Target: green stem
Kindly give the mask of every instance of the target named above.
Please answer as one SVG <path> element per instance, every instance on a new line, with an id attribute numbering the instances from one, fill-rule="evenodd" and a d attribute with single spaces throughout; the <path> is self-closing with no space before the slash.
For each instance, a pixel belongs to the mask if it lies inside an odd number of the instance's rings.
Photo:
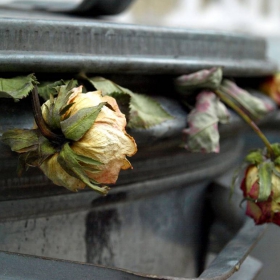
<path id="1" fill-rule="evenodd" d="M 258 135 L 265 145 L 270 156 L 273 156 L 274 154 L 272 147 L 270 143 L 266 137 L 252 119 L 245 113 L 231 100 L 221 91 L 220 90 L 216 90 L 215 92 L 218 97 L 225 103 L 230 107 L 243 118 L 243 119 L 255 132 Z"/>

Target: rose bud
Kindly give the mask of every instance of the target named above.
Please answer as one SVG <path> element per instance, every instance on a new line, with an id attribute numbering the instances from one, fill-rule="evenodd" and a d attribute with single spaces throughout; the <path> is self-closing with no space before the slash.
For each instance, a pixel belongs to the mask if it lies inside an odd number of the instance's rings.
<path id="1" fill-rule="evenodd" d="M 259 155 L 260 161 L 256 164 L 252 164 L 248 166 L 246 170 L 244 179 L 242 180 L 241 187 L 245 200 L 247 201 L 246 214 L 247 215 L 254 219 L 256 224 L 270 223 L 274 223 L 280 226 L 280 179 L 279 175 L 280 167 L 276 165 L 268 159 L 261 159 L 260 154 Z M 256 154 L 259 152 L 253 152 Z"/>
<path id="2" fill-rule="evenodd" d="M 107 193 L 109 188 L 102 184 L 112 184 L 116 182 L 121 169 L 133 168 L 126 157 L 134 155 L 137 149 L 134 139 L 125 132 L 126 120 L 125 115 L 121 113 L 115 98 L 108 96 L 102 96 L 101 91 L 82 93 L 82 87 L 73 88 L 73 81 L 64 85 L 55 87 L 57 98 L 50 95 L 50 99 L 40 107 L 36 86 L 32 92 L 32 99 L 36 126 L 32 129 L 14 129 L 4 132 L 1 138 L 2 142 L 10 146 L 11 150 L 20 154 L 19 159 L 18 171 L 19 175 L 30 167 L 39 167 L 56 185 L 63 186 L 72 191 L 76 191 L 87 186 L 103 194 Z"/>
<path id="3" fill-rule="evenodd" d="M 66 139 L 75 140 L 65 143 L 61 151 L 54 154 L 43 162 L 40 167 L 41 169 L 55 184 L 63 186 L 73 191 L 84 188 L 88 181 L 97 184 L 111 184 L 116 182 L 121 169 L 133 168 L 125 156 L 131 156 L 135 154 L 137 150 L 135 140 L 125 132 L 126 120 L 125 115 L 121 113 L 115 99 L 109 96 L 102 96 L 101 91 L 82 93 L 82 87 L 73 88 L 66 105 L 69 108 L 63 112 L 60 122 L 61 129 Z M 88 125 L 87 118 L 79 116 L 81 110 L 92 112 L 91 108 L 95 108 L 99 105 L 99 110 L 93 124 Z M 42 107 L 42 113 L 47 125 L 50 121 L 51 101 L 47 101 Z M 82 167 L 78 172 L 78 177 L 74 171 Z M 86 176 L 89 179 L 83 180 Z M 77 115 L 77 119 L 71 120 L 76 117 Z"/>

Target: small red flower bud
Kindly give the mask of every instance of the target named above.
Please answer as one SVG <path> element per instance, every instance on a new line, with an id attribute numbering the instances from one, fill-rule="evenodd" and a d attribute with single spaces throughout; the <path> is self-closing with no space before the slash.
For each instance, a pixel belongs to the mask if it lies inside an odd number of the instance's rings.
<path id="1" fill-rule="evenodd" d="M 276 174 L 272 173 L 271 179 L 272 187 L 270 195 L 266 201 L 262 201 L 258 200 L 260 188 L 259 181 L 258 168 L 254 165 L 250 165 L 245 172 L 245 176 L 241 184 L 241 188 L 243 192 L 244 196 L 247 200 L 246 215 L 247 215 L 254 219 L 256 224 L 270 223 L 274 223 L 280 226 L 280 178 Z M 280 168 L 276 166 L 276 170 L 279 172 Z"/>

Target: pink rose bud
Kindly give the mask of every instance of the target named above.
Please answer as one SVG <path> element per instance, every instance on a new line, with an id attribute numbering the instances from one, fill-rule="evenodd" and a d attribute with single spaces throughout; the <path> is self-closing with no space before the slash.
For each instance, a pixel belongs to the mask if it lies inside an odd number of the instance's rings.
<path id="1" fill-rule="evenodd" d="M 247 201 L 246 214 L 247 215 L 254 219 L 254 220 L 257 225 L 265 223 L 274 223 L 280 226 L 280 177 L 273 172 L 267 177 L 270 181 L 271 185 L 271 188 L 268 188 L 268 192 L 265 199 L 260 198 L 260 193 L 262 190 L 260 187 L 260 175 L 259 177 L 260 169 L 255 165 L 250 165 L 246 170 L 244 179 L 243 180 L 241 186 L 244 196 Z M 280 171 L 280 167 L 276 167 L 276 172 Z"/>

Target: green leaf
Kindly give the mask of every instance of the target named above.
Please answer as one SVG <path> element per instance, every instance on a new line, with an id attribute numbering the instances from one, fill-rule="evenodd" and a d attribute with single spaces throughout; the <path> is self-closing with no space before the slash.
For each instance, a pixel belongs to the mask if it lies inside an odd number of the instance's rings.
<path id="1" fill-rule="evenodd" d="M 94 86 L 97 90 L 101 90 L 103 95 L 108 95 L 114 97 L 119 105 L 122 111 L 126 115 L 128 122 L 128 126 L 132 128 L 148 128 L 155 125 L 159 124 L 165 121 L 174 118 L 165 111 L 157 101 L 152 98 L 145 95 L 133 93 L 133 92 L 116 84 L 109 80 L 105 79 L 101 77 L 96 77 L 88 79 Z"/>
<path id="2" fill-rule="evenodd" d="M 61 127 L 60 120 L 61 122 L 61 111 L 64 110 L 69 98 L 69 97 L 72 93 L 72 87 L 74 83 L 75 82 L 71 81 L 67 84 L 62 86 L 54 87 L 57 92 L 57 97 L 54 99 L 51 94 L 50 96 L 50 100 L 45 103 L 44 105 L 48 108 L 46 111 L 46 116 L 45 120 L 48 126 L 53 130 L 59 130 Z M 71 86 L 68 85 L 70 84 Z M 71 88 L 70 90 L 68 89 Z"/>
<path id="3" fill-rule="evenodd" d="M 78 85 L 78 84 L 77 80 L 72 79 L 70 80 L 65 82 L 66 86 L 66 91 L 70 91 L 71 90 Z"/>
<path id="4" fill-rule="evenodd" d="M 224 104 L 220 102 L 216 95 L 209 91 L 202 91 L 197 97 L 195 107 L 188 116 L 188 121 L 189 127 L 182 132 L 187 136 L 185 148 L 192 152 L 199 152 L 206 153 L 213 152 L 218 153 L 220 148 L 219 143 L 220 135 L 219 137 L 218 125 L 219 121 L 224 123 L 229 121 L 229 114 Z"/>
<path id="5" fill-rule="evenodd" d="M 50 142 L 40 134 L 38 129 L 34 130 L 20 129 L 14 129 L 3 133 L 2 138 L 1 137 L 2 142 L 10 146 L 12 151 L 15 151 L 21 154 L 19 157 L 18 170 L 19 177 L 23 172 L 23 171 L 27 170 L 29 166 L 40 166 L 44 160 L 48 158 L 52 154 L 56 153 L 56 151 Z"/>
<path id="6" fill-rule="evenodd" d="M 73 103 L 71 103 L 65 106 L 61 109 L 59 113 L 60 115 L 61 116 L 65 114 L 75 103 L 74 101 Z"/>
<path id="7" fill-rule="evenodd" d="M 122 94 L 126 94 L 131 95 L 129 94 L 134 93 L 128 89 L 122 87 L 109 80 L 102 77 L 94 77 L 92 78 L 88 78 L 88 81 L 93 84 L 93 85 L 97 90 L 101 90 L 103 95 L 110 95 L 114 93 Z"/>
<path id="8" fill-rule="evenodd" d="M 259 190 L 258 201 L 266 201 L 269 197 L 271 193 L 272 187 L 272 176 L 274 165 L 272 162 L 262 162 L 258 167 L 259 186 Z"/>
<path id="9" fill-rule="evenodd" d="M 0 98 L 12 98 L 17 101 L 27 96 L 32 89 L 34 88 L 34 84 L 38 83 L 35 76 L 31 74 L 27 76 L 21 76 L 9 79 L 0 78 Z"/>
<path id="10" fill-rule="evenodd" d="M 43 161 L 50 156 L 56 153 L 57 151 L 54 147 L 52 143 L 47 139 L 44 136 L 40 135 L 39 136 L 38 150 L 38 154 L 39 156 Z"/>
<path id="11" fill-rule="evenodd" d="M 56 86 L 57 87 L 65 85 L 65 82 L 62 80 L 59 81 L 51 82 L 44 82 L 39 84 L 41 85 L 38 85 L 38 94 L 45 100 L 51 99 L 50 98 L 50 96 L 56 96 L 57 94 Z"/>
<path id="12" fill-rule="evenodd" d="M 57 152 L 55 148 L 53 146 L 47 139 L 42 136 L 40 136 L 39 139 L 39 144 L 37 145 L 37 149 L 33 151 L 30 151 L 27 156 L 25 161 L 28 166 L 37 167 L 38 167 L 49 157 Z"/>
<path id="13" fill-rule="evenodd" d="M 274 164 L 280 166 L 280 156 L 279 156 L 274 160 Z"/>
<path id="14" fill-rule="evenodd" d="M 12 151 L 19 152 L 19 153 L 28 151 L 36 149 L 36 145 L 38 145 L 38 130 L 18 129 L 15 129 L 4 132 L 1 138 L 2 142 L 10 146 Z"/>
<path id="15" fill-rule="evenodd" d="M 191 74 L 181 76 L 175 80 L 175 86 L 178 92 L 184 95 L 189 94 L 193 92 L 193 90 L 200 88 L 207 89 L 216 89 L 220 86 L 222 79 L 223 74 L 222 72 L 222 68 L 220 67 L 213 67 L 215 68 L 201 70 Z"/>
<path id="16" fill-rule="evenodd" d="M 280 156 L 280 144 L 278 143 L 275 143 L 271 144 L 271 146 L 275 156 L 278 157 Z"/>
<path id="17" fill-rule="evenodd" d="M 66 90 L 68 91 L 77 86 L 78 84 L 77 80 L 63 81 L 65 80 L 58 80 L 60 81 L 50 82 L 43 82 L 38 85 L 38 93 L 44 100 L 48 100 L 52 94 L 52 96 L 56 96 L 58 94 L 58 90 L 57 89 L 61 86 L 67 85 L 66 86 Z"/>
<path id="18" fill-rule="evenodd" d="M 262 152 L 261 150 L 251 151 L 245 158 L 245 161 L 252 164 L 257 165 L 261 163 L 262 161 L 263 163 L 263 157 Z"/>
<path id="19" fill-rule="evenodd" d="M 106 187 L 100 187 L 93 184 L 87 175 L 83 168 L 79 163 L 76 155 L 70 147 L 68 143 L 66 143 L 62 148 L 59 154 L 58 158 L 58 162 L 61 166 L 69 175 L 74 177 L 80 180 L 86 184 L 88 186 L 100 193 L 104 195 L 108 193 L 108 188 Z"/>
<path id="20" fill-rule="evenodd" d="M 63 133 L 66 138 L 72 140 L 77 141 L 82 138 L 85 133 L 89 130 L 95 121 L 102 108 L 106 103 L 103 102 L 98 105 L 94 107 L 90 107 L 81 109 L 75 114 L 63 121 L 61 121 L 61 128 Z"/>
<path id="21" fill-rule="evenodd" d="M 98 165 L 102 165 L 104 164 L 100 162 L 100 161 L 92 159 L 92 158 L 76 154 L 75 156 L 76 156 L 77 161 L 87 164 L 94 165 L 100 166 Z"/>
<path id="22" fill-rule="evenodd" d="M 267 104 L 262 100 L 250 94 L 250 93 L 243 89 L 238 87 L 234 82 L 225 79 L 219 89 L 231 99 L 247 114 L 254 120 L 259 120 L 261 119 L 270 112 L 273 108 L 273 107 Z"/>
<path id="23" fill-rule="evenodd" d="M 128 127 L 133 128 L 148 128 L 154 126 L 163 122 L 169 119 L 174 118 L 166 112 L 160 105 L 157 101 L 145 95 L 135 94 L 131 94 L 130 111 Z"/>

